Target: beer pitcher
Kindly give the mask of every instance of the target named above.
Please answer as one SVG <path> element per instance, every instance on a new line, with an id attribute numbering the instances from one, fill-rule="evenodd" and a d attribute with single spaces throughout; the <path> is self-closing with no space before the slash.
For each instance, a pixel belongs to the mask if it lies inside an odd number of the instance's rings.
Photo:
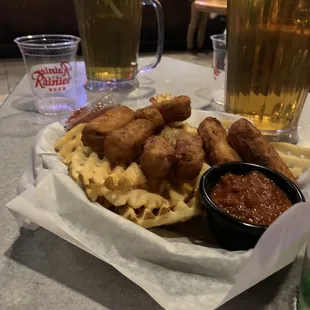
<path id="1" fill-rule="evenodd" d="M 162 56 L 164 39 L 164 30 L 163 13 L 160 1 L 154 0 L 75 0 L 75 6 L 80 35 L 82 40 L 82 47 L 86 68 L 87 80 L 85 88 L 91 91 L 105 91 L 111 89 L 121 90 L 128 89 L 126 85 L 130 85 L 130 81 L 134 80 L 138 73 L 151 70 L 157 66 Z M 143 5 L 152 5 L 156 11 L 158 26 L 158 42 L 155 62 L 139 68 L 137 59 L 139 47 Z"/>
<path id="2" fill-rule="evenodd" d="M 310 0 L 228 0 L 228 62 L 226 111 L 250 118 L 261 131 L 273 141 L 297 142 L 298 138 L 297 131 L 298 123 L 310 86 Z"/>

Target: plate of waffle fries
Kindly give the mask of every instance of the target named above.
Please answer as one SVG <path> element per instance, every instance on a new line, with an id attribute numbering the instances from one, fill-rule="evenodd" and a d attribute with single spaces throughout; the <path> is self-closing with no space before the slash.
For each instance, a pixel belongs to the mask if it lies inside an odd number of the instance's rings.
<path id="1" fill-rule="evenodd" d="M 174 97 L 170 94 L 160 95 L 150 99 L 151 105 L 134 111 L 125 106 L 115 106 L 91 121 L 78 124 L 63 135 L 54 145 L 60 161 L 67 166 L 68 174 L 84 191 L 88 199 L 99 204 L 126 219 L 145 228 L 149 228 L 183 222 L 201 214 L 201 206 L 198 190 L 200 178 L 211 166 L 227 162 L 244 160 L 275 169 L 294 181 L 310 166 L 310 149 L 286 143 L 277 143 L 269 144 L 249 121 L 220 112 L 220 118 L 206 116 L 205 112 L 191 110 L 190 98 L 186 96 Z M 246 148 L 246 139 L 251 145 L 251 155 Z"/>
<path id="2" fill-rule="evenodd" d="M 310 162 L 310 149 L 303 146 L 280 143 L 269 144 L 251 122 L 236 115 L 191 109 L 191 99 L 186 96 L 174 97 L 170 94 L 159 94 L 145 107 L 136 110 L 123 106 L 106 107 L 102 114 L 90 119 L 82 117 L 83 122 L 74 122 L 74 126 L 67 130 L 60 122 L 49 125 L 39 133 L 32 151 L 32 163 L 20 182 L 19 195 L 7 205 L 11 212 L 30 229 L 34 228 L 28 222 L 35 223 L 108 263 L 142 288 L 166 309 L 214 309 L 221 303 L 230 290 L 237 287 L 239 293 L 280 269 L 284 265 L 267 266 L 269 270 L 263 270 L 266 264 L 254 266 L 255 275 L 246 274 L 250 286 L 238 285 L 236 274 L 249 262 L 249 252 L 233 252 L 220 249 L 209 240 L 200 243 L 195 234 L 201 231 L 201 225 L 205 225 L 198 188 L 201 176 L 212 166 L 231 161 L 250 161 L 279 171 L 299 185 L 306 195 L 309 191 L 308 180 L 303 184 Z M 258 255 L 268 254 L 263 247 Z M 278 244 L 269 248 L 278 249 Z M 260 264 L 261 259 L 253 260 Z"/>

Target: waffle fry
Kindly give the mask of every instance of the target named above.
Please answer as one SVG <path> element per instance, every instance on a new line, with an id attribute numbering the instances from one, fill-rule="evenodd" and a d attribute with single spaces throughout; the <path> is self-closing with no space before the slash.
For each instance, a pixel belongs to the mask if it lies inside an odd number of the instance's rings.
<path id="1" fill-rule="evenodd" d="M 87 196 L 90 201 L 94 202 L 100 199 L 103 197 L 107 200 L 105 195 L 108 191 L 108 189 L 104 186 L 100 186 L 97 184 L 91 184 L 87 187 L 84 187 L 84 190 Z"/>
<path id="2" fill-rule="evenodd" d="M 68 132 L 63 136 L 55 143 L 54 147 L 56 151 L 60 151 L 63 147 L 68 145 L 70 141 L 75 140 L 76 137 L 81 133 L 85 126 L 85 124 L 83 123 L 81 123 Z M 79 144 L 78 141 L 77 144 Z"/>
<path id="3" fill-rule="evenodd" d="M 140 209 L 138 208 L 144 207 L 150 210 L 156 209 L 163 206 L 172 207 L 171 202 L 161 196 L 157 194 L 151 193 L 146 190 L 142 189 L 138 189 L 130 190 L 127 192 L 121 192 L 113 191 L 106 189 L 104 196 L 110 203 L 117 207 L 127 205 L 135 209 Z"/>
<path id="4" fill-rule="evenodd" d="M 303 158 L 306 158 L 310 160 L 310 148 L 305 147 L 292 144 L 283 142 L 275 142 L 273 143 L 272 143 L 279 153 L 280 152 L 284 153 L 286 154 Z"/>
<path id="5" fill-rule="evenodd" d="M 62 158 L 62 162 L 65 164 L 69 164 L 73 157 L 76 153 L 77 152 L 82 149 L 85 154 L 90 154 L 91 151 L 90 148 L 84 146 L 81 140 L 82 134 L 83 128 L 84 130 L 85 125 L 83 122 L 72 129 L 59 139 L 56 143 L 54 147 L 57 152 L 59 152 L 60 157 Z"/>
<path id="6" fill-rule="evenodd" d="M 200 180 L 205 172 L 211 167 L 205 163 L 204 163 L 200 172 L 200 173 L 196 179 L 194 185 L 194 192 L 195 196 L 196 196 L 199 190 Z"/>
<path id="7" fill-rule="evenodd" d="M 144 174 L 141 169 L 137 163 L 133 162 L 134 163 L 131 163 L 129 167 L 125 170 L 121 167 L 119 167 L 123 169 L 115 169 L 111 175 L 106 179 L 104 184 L 108 189 L 113 190 L 123 191 L 140 186 L 148 182 Z"/>
<path id="8" fill-rule="evenodd" d="M 289 168 L 295 177 L 299 177 L 306 169 L 310 167 L 310 149 L 305 147 L 295 145 L 283 142 L 274 142 L 276 143 L 272 143 L 281 157 Z"/>
<path id="9" fill-rule="evenodd" d="M 165 97 L 163 94 L 157 94 L 155 99 L 153 96 L 149 101 L 153 104 L 155 103 L 159 103 L 166 100 L 171 100 L 172 98 L 172 97 L 171 93 L 166 93 Z"/>
<path id="10" fill-rule="evenodd" d="M 87 155 L 86 155 L 82 149 L 79 149 L 74 152 L 72 157 L 70 161 L 67 165 L 68 165 L 68 172 L 71 177 L 75 182 L 81 186 L 82 184 L 80 180 L 80 173 L 88 159 Z"/>
<path id="11" fill-rule="evenodd" d="M 179 201 L 175 207 L 171 208 L 163 205 L 159 208 L 151 210 L 144 207 L 142 207 L 139 209 L 135 209 L 127 205 L 122 207 L 117 208 L 117 213 L 123 217 L 145 228 L 150 228 L 164 225 L 168 225 L 177 223 L 188 220 L 200 214 L 201 212 L 199 199 L 195 197 L 187 204 L 183 201 Z"/>
<path id="12" fill-rule="evenodd" d="M 169 184 L 167 185 L 167 189 L 171 202 L 172 200 L 173 205 L 177 205 L 180 201 L 187 201 L 193 196 L 194 188 L 193 184 L 187 183 L 183 183 L 181 187 L 177 188 L 176 188 Z"/>
<path id="13" fill-rule="evenodd" d="M 112 173 L 108 176 L 104 183 L 104 186 L 108 188 L 107 189 L 111 190 L 115 190 L 119 189 L 119 184 L 122 176 L 125 172 L 125 170 L 124 168 L 120 166 L 116 166 L 116 167 Z"/>
<path id="14" fill-rule="evenodd" d="M 104 180 L 110 176 L 111 170 L 109 162 L 104 158 L 103 160 L 100 160 L 96 153 L 91 153 L 88 158 L 80 172 L 80 179 L 83 185 L 88 187 L 90 183 L 101 185 L 106 181 Z"/>

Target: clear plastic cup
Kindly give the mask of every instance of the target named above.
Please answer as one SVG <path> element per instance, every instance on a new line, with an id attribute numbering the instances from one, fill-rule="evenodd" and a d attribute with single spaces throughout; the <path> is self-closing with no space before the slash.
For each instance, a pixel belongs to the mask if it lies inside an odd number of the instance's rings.
<path id="1" fill-rule="evenodd" d="M 54 115 L 67 114 L 71 112 L 75 109 L 76 101 L 76 55 L 80 38 L 69 35 L 29 35 L 27 36 L 19 37 L 14 40 L 18 45 L 23 57 L 28 75 L 32 91 L 36 98 L 36 106 L 39 113 L 46 115 Z"/>
<path id="2" fill-rule="evenodd" d="M 213 45 L 213 89 L 212 88 L 213 96 L 213 101 L 220 105 L 224 105 L 226 100 L 226 78 L 227 58 L 226 35 L 224 34 L 212 35 L 211 38 Z"/>

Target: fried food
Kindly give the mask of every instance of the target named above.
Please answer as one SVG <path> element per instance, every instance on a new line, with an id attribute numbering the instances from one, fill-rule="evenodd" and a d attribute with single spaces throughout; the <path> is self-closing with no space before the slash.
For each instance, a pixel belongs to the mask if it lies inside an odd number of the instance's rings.
<path id="1" fill-rule="evenodd" d="M 174 122 L 176 123 L 169 124 L 169 128 L 170 127 L 178 129 L 184 130 L 191 133 L 196 133 L 197 135 L 197 128 L 194 127 L 190 125 L 186 122 Z"/>
<path id="2" fill-rule="evenodd" d="M 169 100 L 164 100 L 159 102 L 153 100 L 153 106 L 158 109 L 161 114 L 163 117 L 165 124 L 167 124 L 179 121 L 183 121 L 190 117 L 191 113 L 191 101 L 189 97 L 187 96 L 179 96 L 173 98 Z"/>
<path id="3" fill-rule="evenodd" d="M 185 131 L 181 131 L 183 132 L 178 136 L 175 149 L 175 156 L 176 160 L 173 166 L 174 175 L 180 180 L 185 181 L 192 180 L 198 176 L 201 170 L 204 160 L 203 142 L 202 141 L 198 134 L 190 133 Z"/>
<path id="4" fill-rule="evenodd" d="M 105 179 L 104 186 L 110 190 L 125 191 L 141 186 L 148 182 L 143 172 L 139 166 L 136 162 L 132 162 L 128 168 L 126 169 L 120 166 L 116 166 L 113 172 Z"/>
<path id="5" fill-rule="evenodd" d="M 145 191 L 135 189 L 137 190 L 130 191 L 127 200 L 129 200 L 137 205 L 142 202 L 143 204 L 140 208 L 136 208 L 128 204 L 116 208 L 116 213 L 125 218 L 145 228 L 148 228 L 184 222 L 192 218 L 201 214 L 201 204 L 199 199 L 195 196 L 186 203 L 181 200 L 173 204 L 174 203 L 172 199 L 166 201 L 162 196 Z"/>
<path id="6" fill-rule="evenodd" d="M 55 149 L 63 163 L 68 166 L 68 173 L 75 182 L 84 190 L 89 200 L 93 202 L 99 202 L 102 206 L 139 225 L 147 228 L 176 223 L 187 220 L 201 213 L 201 204 L 199 194 L 199 183 L 202 176 L 210 167 L 203 160 L 203 141 L 207 154 L 208 162 L 216 163 L 240 160 L 239 156 L 229 143 L 224 127 L 231 121 L 223 120 L 223 126 L 216 119 L 208 118 L 199 125 L 200 140 L 195 128 L 183 122 L 177 122 L 173 116 L 173 121 L 160 132 L 159 136 L 152 137 L 155 131 L 155 126 L 160 127 L 149 110 L 140 109 L 136 114 L 126 107 L 112 108 L 103 115 L 109 119 L 104 121 L 93 120 L 86 125 L 80 124 L 63 135 L 55 145 Z M 291 170 L 297 177 L 306 170 L 310 161 L 310 149 L 283 143 L 274 143 L 281 157 Z M 241 158 L 245 151 L 252 150 L 248 145 L 254 144 L 253 148 L 255 152 L 260 152 L 259 159 L 264 158 L 266 152 L 269 161 L 269 150 L 261 146 L 256 131 L 254 137 L 248 137 L 252 129 L 244 128 L 239 135 L 240 123 L 234 133 L 234 123 L 230 133 L 235 140 L 241 140 Z M 154 103 L 151 108 L 157 110 L 156 105 L 164 103 L 170 103 L 175 99 L 168 94 L 156 96 L 150 100 Z M 99 155 L 90 148 L 82 143 L 82 133 L 86 127 L 83 140 L 91 140 L 90 136 L 94 135 L 93 148 L 105 140 L 105 145 L 98 145 Z M 106 148 L 108 156 L 100 156 Z"/>
<path id="7" fill-rule="evenodd" d="M 72 158 L 76 152 L 78 152 L 82 149 L 85 154 L 90 154 L 91 152 L 90 148 L 84 146 L 81 140 L 82 136 L 82 132 L 85 126 L 86 125 L 82 123 L 76 126 L 68 132 L 57 141 L 54 147 L 61 157 L 64 164 L 69 164 L 72 159 Z"/>
<path id="8" fill-rule="evenodd" d="M 154 124 L 155 128 L 157 131 L 162 129 L 164 126 L 164 120 L 161 114 L 158 109 L 157 109 L 153 106 L 147 106 L 147 107 L 140 109 L 137 110 L 135 114 L 135 118 L 138 119 L 146 119 L 150 121 Z"/>
<path id="9" fill-rule="evenodd" d="M 72 139 L 76 134 L 82 130 L 82 125 L 71 130 L 55 144 L 58 150 L 66 149 L 67 151 L 71 150 L 73 153 L 64 152 L 64 156 L 72 158 L 68 164 L 68 171 L 75 182 L 81 186 L 85 192 L 89 200 L 98 203 L 125 218 L 143 227 L 148 228 L 176 223 L 185 221 L 201 213 L 201 205 L 197 193 L 199 181 L 199 177 L 195 180 L 195 184 L 185 183 L 176 188 L 171 185 L 166 181 L 160 182 L 163 188 L 162 191 L 167 193 L 164 198 L 159 192 L 153 192 L 142 188 L 146 180 L 140 166 L 134 162 L 127 168 L 120 166 L 113 167 L 106 158 L 100 159 L 95 152 L 91 153 L 86 152 L 89 148 L 80 143 L 77 138 Z M 200 175 L 208 168 L 203 168 Z"/>
<path id="10" fill-rule="evenodd" d="M 73 112 L 70 117 L 66 120 L 64 128 L 65 127 L 68 131 L 79 124 L 89 122 L 98 117 L 102 115 L 109 110 L 115 107 L 116 106 L 106 106 L 99 109 L 95 109 L 91 111 L 90 111 L 86 109 L 87 105 Z"/>
<path id="11" fill-rule="evenodd" d="M 165 97 L 163 94 L 157 94 L 155 99 L 154 97 L 153 97 L 149 99 L 151 100 L 149 100 L 152 104 L 157 102 L 161 102 L 165 100 L 171 100 L 172 98 L 172 97 L 171 93 L 166 93 Z"/>
<path id="12" fill-rule="evenodd" d="M 104 114 L 94 119 L 85 125 L 82 134 L 82 141 L 84 145 L 90 147 L 94 151 L 100 155 L 104 155 L 104 141 L 108 133 L 125 126 L 134 119 L 135 114 L 132 110 L 125 106 L 118 106 L 106 111 Z"/>
<path id="13" fill-rule="evenodd" d="M 301 146 L 283 142 L 275 142 L 271 144 L 275 147 L 275 148 L 277 152 L 288 167 L 293 174 L 296 179 L 304 172 L 310 167 L 310 149 L 306 147 Z"/>
<path id="14" fill-rule="evenodd" d="M 182 130 L 181 130 L 177 128 L 172 128 L 167 126 L 160 132 L 159 136 L 163 138 L 167 141 L 175 148 L 177 140 L 178 137 L 181 132 L 182 134 Z"/>
<path id="15" fill-rule="evenodd" d="M 276 151 L 274 147 L 269 143 L 259 130 L 246 119 L 240 119 L 234 123 L 229 130 L 228 137 L 229 142 L 231 143 L 238 152 L 241 157 L 244 161 L 253 163 L 261 165 L 265 167 L 271 168 L 278 171 L 293 181 L 296 182 L 295 178 L 289 169 Z"/>
<path id="16" fill-rule="evenodd" d="M 108 159 L 113 165 L 122 164 L 127 164 L 135 159 L 139 155 L 142 153 L 143 146 L 148 137 L 150 137 L 155 132 L 155 127 L 151 121 L 143 119 L 134 120 L 124 127 L 113 131 L 106 136 L 104 143 L 104 147 L 105 155 Z"/>
<path id="17" fill-rule="evenodd" d="M 207 163 L 210 165 L 216 165 L 228 162 L 241 161 L 240 157 L 237 153 L 231 146 L 228 141 L 227 133 L 225 129 L 222 125 L 220 121 L 212 117 L 208 117 L 201 122 L 198 128 L 198 133 L 203 141 L 206 158 Z"/>
<path id="18" fill-rule="evenodd" d="M 140 161 L 141 168 L 147 177 L 147 178 L 155 180 L 165 180 L 169 173 L 172 163 L 174 152 L 174 147 L 171 146 L 170 143 L 163 138 L 159 136 L 150 136 L 147 140 L 144 146 L 143 152 L 141 156 Z"/>

